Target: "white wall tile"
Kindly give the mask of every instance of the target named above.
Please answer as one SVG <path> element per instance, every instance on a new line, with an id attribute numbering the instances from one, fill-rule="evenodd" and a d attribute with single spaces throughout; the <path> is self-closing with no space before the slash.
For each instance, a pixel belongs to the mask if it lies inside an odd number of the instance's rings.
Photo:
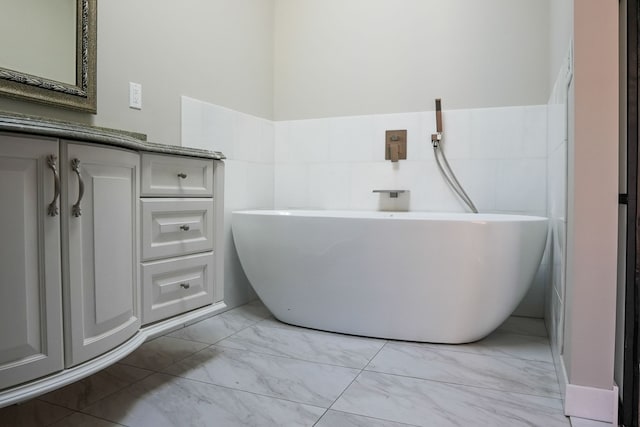
<path id="1" fill-rule="evenodd" d="M 211 104 L 205 103 L 203 109 L 203 134 L 207 141 L 208 149 L 222 152 L 228 159 L 236 159 L 235 152 L 235 112 L 226 108 Z"/>
<path id="2" fill-rule="evenodd" d="M 496 209 L 502 211 L 515 211 L 524 213 L 531 212 L 546 212 L 546 159 L 502 159 L 498 164 L 496 187 Z"/>
<path id="3" fill-rule="evenodd" d="M 281 121 L 277 122 L 274 122 L 274 163 L 286 163 L 294 161 L 290 147 L 291 143 L 290 138 L 290 121 Z"/>
<path id="4" fill-rule="evenodd" d="M 188 97 L 183 96 L 181 99 L 181 146 L 186 147 L 204 149 L 210 149 L 208 146 L 209 141 L 205 138 L 204 132 L 203 113 L 204 106 L 202 102 Z"/>
<path id="5" fill-rule="evenodd" d="M 460 183 L 471 199 L 474 204 L 480 212 L 496 212 L 497 208 L 496 201 L 496 189 L 498 185 L 498 166 L 501 160 L 493 159 L 471 159 L 467 158 L 459 159 L 454 158 L 449 162 Z"/>
<path id="6" fill-rule="evenodd" d="M 234 158 L 238 160 L 251 161 L 255 162 L 260 161 L 262 132 L 261 121 L 259 118 L 242 113 L 234 112 L 234 135 L 235 139 L 234 152 Z"/>
<path id="7" fill-rule="evenodd" d="M 524 108 L 523 115 L 524 126 L 523 133 L 523 156 L 530 158 L 545 158 L 547 155 L 547 105 L 539 105 L 537 106 L 529 106 Z"/>
<path id="8" fill-rule="evenodd" d="M 471 145 L 472 141 L 471 128 L 471 110 L 452 110 L 443 112 L 443 138 L 442 147 L 448 159 L 471 158 Z M 432 133 L 435 133 L 435 118 L 433 118 L 434 124 Z"/>
<path id="9" fill-rule="evenodd" d="M 329 158 L 329 119 L 313 119 L 311 120 L 301 120 L 291 121 L 289 125 L 289 135 L 292 152 L 293 161 L 304 162 L 327 162 Z"/>
<path id="10" fill-rule="evenodd" d="M 329 119 L 329 160 L 335 162 L 370 162 L 374 160 L 374 118 L 371 116 L 355 116 L 353 117 L 342 117 Z M 384 137 L 378 148 L 384 153 Z"/>
<path id="11" fill-rule="evenodd" d="M 261 128 L 260 145 L 259 156 L 258 161 L 264 163 L 273 164 L 275 160 L 275 126 L 274 122 L 267 120 L 261 120 Z"/>
<path id="12" fill-rule="evenodd" d="M 308 207 L 315 209 L 338 210 L 345 210 L 349 208 L 349 202 L 351 187 L 351 168 L 349 164 L 345 163 L 320 163 L 309 165 L 308 176 Z"/>
<path id="13" fill-rule="evenodd" d="M 548 125 L 547 130 L 547 151 L 550 153 L 566 140 L 566 130 L 565 125 L 566 106 L 563 104 L 548 104 L 547 121 Z"/>
<path id="14" fill-rule="evenodd" d="M 308 166 L 305 164 L 296 164 L 291 163 L 287 164 L 279 164 L 275 166 L 274 175 L 274 206 L 276 209 L 299 208 L 307 208 L 308 184 Z"/>
<path id="15" fill-rule="evenodd" d="M 232 210 L 244 209 L 249 206 L 250 200 L 248 194 L 247 172 L 249 164 L 247 162 L 229 159 L 225 160 L 225 183 L 224 206 Z"/>
<path id="16" fill-rule="evenodd" d="M 274 193 L 274 166 L 271 164 L 249 163 L 247 170 L 247 202 L 245 208 L 260 209 L 270 209 L 273 207 Z"/>
<path id="17" fill-rule="evenodd" d="M 506 107 L 504 108 L 498 108 L 476 109 L 471 111 L 471 152 L 472 158 L 509 158 L 520 157 L 523 150 L 524 116 L 522 107 Z"/>

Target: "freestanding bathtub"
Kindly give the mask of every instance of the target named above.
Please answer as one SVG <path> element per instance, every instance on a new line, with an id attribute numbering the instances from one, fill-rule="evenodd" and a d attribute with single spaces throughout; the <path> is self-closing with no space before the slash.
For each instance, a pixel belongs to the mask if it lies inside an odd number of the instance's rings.
<path id="1" fill-rule="evenodd" d="M 441 343 L 463 343 L 481 339 L 496 328 L 512 313 L 527 291 L 541 261 L 547 234 L 547 219 L 541 217 L 489 214 L 454 214 L 411 212 L 300 211 L 255 211 L 233 211 L 232 222 L 233 237 L 242 266 L 256 293 L 277 319 L 287 323 L 312 328 L 350 334 L 393 339 Z"/>

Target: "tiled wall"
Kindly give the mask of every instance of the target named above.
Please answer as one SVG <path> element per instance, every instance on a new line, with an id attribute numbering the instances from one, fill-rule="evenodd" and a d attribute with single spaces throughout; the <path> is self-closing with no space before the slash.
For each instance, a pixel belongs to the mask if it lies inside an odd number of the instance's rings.
<path id="1" fill-rule="evenodd" d="M 244 303 L 255 297 L 238 260 L 231 233 L 231 212 L 239 209 L 262 208 L 272 208 L 274 193 L 273 180 L 274 127 L 273 122 L 208 103 L 182 96 L 182 146 L 221 151 L 227 158 L 225 162 L 225 193 L 224 198 L 225 216 L 224 220 L 225 230 L 225 301 L 229 307 L 233 307 Z"/>
<path id="2" fill-rule="evenodd" d="M 568 63 L 566 59 L 557 78 L 548 105 L 548 129 L 547 133 L 548 147 L 548 184 L 548 216 L 550 222 L 548 244 L 548 250 L 550 266 L 550 279 L 548 285 L 545 316 L 550 335 L 551 346 L 555 357 L 562 353 L 564 321 L 565 282 L 566 266 L 567 200 L 567 155 L 568 139 L 567 116 L 567 87 L 570 80 Z"/>
<path id="3" fill-rule="evenodd" d="M 446 185 L 435 164 L 429 135 L 435 131 L 435 117 L 433 112 L 406 113 L 272 122 L 185 97 L 182 103 L 182 145 L 219 150 L 227 156 L 225 171 L 225 217 L 226 233 L 225 298 L 243 299 L 251 295 L 237 258 L 230 233 L 230 212 L 237 209 L 266 208 L 346 209 L 355 210 L 402 209 L 409 210 L 463 212 L 465 207 Z M 453 170 L 481 212 L 490 212 L 547 215 L 547 106 L 535 106 L 443 111 L 444 148 Z M 546 257 L 531 290 L 517 311 L 520 315 L 543 317 L 548 265 Z M 406 129 L 408 137 L 407 159 L 396 163 L 384 160 L 384 133 L 394 129 Z M 375 189 L 404 189 L 409 191 L 395 200 L 371 192 Z"/>
<path id="4" fill-rule="evenodd" d="M 275 208 L 368 209 L 378 209 L 381 195 L 371 193 L 373 189 L 392 188 L 409 190 L 404 206 L 411 210 L 442 211 L 464 211 L 465 207 L 447 187 L 435 164 L 430 134 L 436 131 L 434 112 L 422 112 L 275 122 Z M 452 167 L 479 210 L 486 212 L 512 212 L 546 215 L 546 106 L 515 107 L 448 111 L 443 112 L 444 141 L 443 146 Z M 384 160 L 385 130 L 406 129 L 408 134 L 407 159 L 395 164 Z"/>

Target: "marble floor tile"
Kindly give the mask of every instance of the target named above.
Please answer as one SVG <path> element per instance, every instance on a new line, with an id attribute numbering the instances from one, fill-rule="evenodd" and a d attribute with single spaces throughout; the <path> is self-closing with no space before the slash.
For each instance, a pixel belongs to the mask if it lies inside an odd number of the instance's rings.
<path id="1" fill-rule="evenodd" d="M 359 370 L 309 362 L 277 356 L 273 356 L 241 350 L 212 346 L 166 369 L 165 372 L 173 375 L 232 388 L 327 408 L 332 404 L 360 372 Z"/>
<path id="2" fill-rule="evenodd" d="M 76 410 L 81 409 L 97 401 L 102 398 L 115 392 L 153 373 L 152 371 L 147 370 L 131 366 L 119 364 L 115 364 L 95 374 L 54 391 L 41 396 L 40 399 L 57 405 Z"/>
<path id="3" fill-rule="evenodd" d="M 283 329 L 296 330 L 309 330 L 309 328 L 305 328 L 285 323 L 280 321 L 274 317 L 273 317 L 262 320 L 257 324 L 264 327 L 270 327 Z"/>
<path id="4" fill-rule="evenodd" d="M 332 410 L 328 410 L 315 426 L 318 427 L 413 427 L 412 425 L 408 424 L 373 418 Z"/>
<path id="5" fill-rule="evenodd" d="M 258 395 L 162 374 L 155 374 L 112 395 L 85 409 L 83 412 L 132 427 L 217 426 L 233 427 L 238 426 L 311 426 L 318 420 L 325 410 L 321 408 Z"/>
<path id="6" fill-rule="evenodd" d="M 531 318 L 527 317 L 511 316 L 496 330 L 499 332 L 507 332 L 533 336 L 546 337 L 548 336 L 546 327 L 543 319 Z"/>
<path id="7" fill-rule="evenodd" d="M 517 427 L 521 426 L 570 427 L 568 419 L 564 416 L 560 399 L 542 397 L 448 384 L 439 382 L 364 371 L 347 389 L 331 409 L 382 419 L 428 427 L 471 426 L 493 426 Z"/>
<path id="8" fill-rule="evenodd" d="M 571 426 L 574 427 L 611 427 L 612 425 L 611 423 L 592 420 L 581 418 L 571 417 Z"/>
<path id="9" fill-rule="evenodd" d="M 363 368 L 385 343 L 383 340 L 364 338 L 323 332 L 305 329 L 286 329 L 260 326 L 262 325 L 258 324 L 243 330 L 228 338 L 217 343 L 219 346 L 263 353 L 272 355 L 289 357 L 313 362 L 329 364 L 359 369 Z"/>
<path id="10" fill-rule="evenodd" d="M 50 426 L 53 427 L 118 427 L 123 425 L 108 421 L 97 418 L 89 415 L 76 412 L 69 416 Z"/>
<path id="11" fill-rule="evenodd" d="M 431 347 L 423 347 L 395 342 L 390 342 L 381 350 L 365 369 L 377 372 L 399 375 L 455 384 L 550 397 L 560 398 L 560 391 L 553 363 L 443 350 Z"/>
<path id="12" fill-rule="evenodd" d="M 0 427 L 35 427 L 48 426 L 73 413 L 68 409 L 35 399 L 22 404 L 13 405 L 0 409 Z"/>
<path id="13" fill-rule="evenodd" d="M 244 309 L 249 314 L 254 316 L 259 319 L 273 318 L 272 314 L 269 310 L 263 303 L 260 299 L 255 299 L 257 300 L 252 301 L 245 305 L 238 307 Z"/>
<path id="14" fill-rule="evenodd" d="M 453 351 L 481 354 L 492 356 L 518 358 L 527 360 L 542 361 L 552 363 L 553 359 L 549 343 L 547 338 L 527 335 L 499 332 L 495 332 L 482 340 L 466 344 L 455 344 L 451 345 L 447 344 L 411 343 L 411 345 L 422 346 Z"/>
<path id="15" fill-rule="evenodd" d="M 266 308 L 261 304 L 256 303 L 252 305 L 248 304 L 206 319 L 170 333 L 167 336 L 205 343 L 209 344 L 213 344 L 241 330 L 265 319 L 269 317 L 268 311 L 265 312 Z"/>
<path id="16" fill-rule="evenodd" d="M 150 370 L 158 371 L 207 347 L 207 344 L 180 339 L 166 336 L 163 336 L 145 343 L 124 359 L 122 359 L 120 363 Z"/>

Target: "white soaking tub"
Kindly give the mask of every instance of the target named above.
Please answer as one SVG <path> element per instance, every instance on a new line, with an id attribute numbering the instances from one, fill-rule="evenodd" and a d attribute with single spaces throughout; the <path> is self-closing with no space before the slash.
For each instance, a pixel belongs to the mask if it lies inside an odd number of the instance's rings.
<path id="1" fill-rule="evenodd" d="M 495 329 L 512 313 L 528 290 L 543 255 L 547 233 L 547 218 L 513 215 L 409 212 L 306 211 L 277 211 L 255 210 L 233 212 L 232 225 L 234 240 L 242 266 L 256 293 L 277 319 L 290 324 L 341 333 L 393 339 L 441 343 L 463 343 L 481 339 Z"/>

